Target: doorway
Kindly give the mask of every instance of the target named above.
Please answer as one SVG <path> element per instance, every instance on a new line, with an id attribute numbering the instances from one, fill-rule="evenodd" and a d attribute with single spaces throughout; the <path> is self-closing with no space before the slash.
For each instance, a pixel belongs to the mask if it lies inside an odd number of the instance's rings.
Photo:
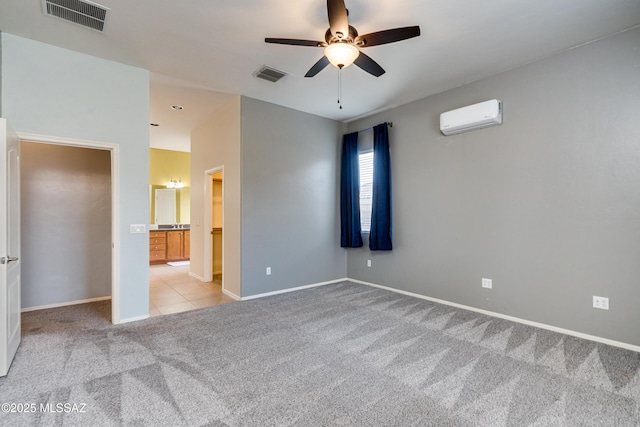
<path id="1" fill-rule="evenodd" d="M 223 292 L 225 292 L 224 253 L 224 167 L 218 167 L 205 171 L 205 192 L 204 205 L 205 209 L 204 218 L 204 270 L 205 280 L 210 281 L 216 281 L 221 284 Z"/>
<path id="2" fill-rule="evenodd" d="M 86 150 L 90 158 L 100 158 L 100 177 L 96 176 L 92 166 L 82 170 L 81 162 L 72 162 L 77 166 L 70 166 L 61 161 L 59 170 L 64 172 L 65 168 L 74 177 L 64 180 L 61 175 L 54 181 L 48 179 L 52 176 L 37 177 L 44 180 L 40 189 L 33 194 L 35 200 L 43 194 L 50 198 L 45 209 L 39 204 L 26 209 L 38 209 L 52 214 L 51 221 L 44 224 L 42 233 L 37 237 L 56 239 L 54 235 L 57 228 L 62 227 L 77 235 L 70 248 L 82 246 L 82 255 L 77 257 L 72 254 L 68 254 L 71 258 L 67 261 L 57 245 L 46 255 L 52 263 L 65 261 L 68 267 L 49 271 L 38 261 L 37 268 L 49 274 L 45 282 L 58 281 L 62 290 L 53 290 L 51 301 L 37 300 L 42 295 L 36 295 L 25 311 L 111 299 L 111 323 L 116 324 L 120 322 L 119 297 L 119 258 L 116 250 L 119 246 L 118 226 L 119 222 L 118 196 L 119 149 L 116 144 L 94 142 L 27 134 L 18 134 L 21 142 L 30 144 L 37 152 L 39 147 L 48 152 L 56 148 L 60 149 L 62 158 L 72 151 L 75 155 Z M 82 202 L 71 203 L 65 195 L 73 196 L 78 190 L 92 198 L 92 185 L 99 182 L 104 198 L 87 201 L 90 205 L 82 219 L 72 218 L 71 211 L 76 211 Z M 31 249 L 38 251 L 38 238 L 32 242 L 26 241 L 23 250 Z M 101 216 L 100 226 L 92 227 L 94 216 Z M 107 277 L 107 281 L 96 286 L 96 277 Z M 54 260 L 50 259 L 61 255 L 62 259 Z M 100 259 L 104 260 L 97 265 L 94 261 Z M 23 288 L 29 284 L 23 280 Z M 29 275 L 23 270 L 23 277 Z M 45 175 L 51 171 L 44 171 Z M 36 221 L 43 221 L 42 217 Z"/>
<path id="3" fill-rule="evenodd" d="M 235 299 L 224 293 L 223 254 L 223 243 L 222 239 L 223 227 L 223 172 L 221 167 L 206 172 L 205 176 L 206 188 L 204 229 L 206 233 L 204 254 L 205 273 L 204 278 L 189 275 L 189 266 L 174 266 L 163 264 L 150 266 L 150 313 L 152 317 L 181 312 L 207 307 L 234 301 Z"/>
<path id="4" fill-rule="evenodd" d="M 212 203 L 212 215 L 211 219 L 212 223 L 211 229 L 212 251 L 212 277 L 213 281 L 218 281 L 222 282 L 223 275 L 222 268 L 223 227 L 222 222 L 222 210 L 223 197 L 222 193 L 223 181 L 223 171 L 218 171 L 211 175 L 212 181 L 212 193 L 211 197 Z"/>

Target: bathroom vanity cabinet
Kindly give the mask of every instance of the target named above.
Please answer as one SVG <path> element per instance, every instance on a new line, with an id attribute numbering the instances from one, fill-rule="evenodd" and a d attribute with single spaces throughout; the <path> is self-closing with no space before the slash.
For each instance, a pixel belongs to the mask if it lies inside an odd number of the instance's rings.
<path id="1" fill-rule="evenodd" d="M 189 260 L 190 256 L 190 230 L 178 229 L 174 230 L 154 230 L 150 231 L 150 264 L 159 264 L 174 261 L 182 261 Z"/>

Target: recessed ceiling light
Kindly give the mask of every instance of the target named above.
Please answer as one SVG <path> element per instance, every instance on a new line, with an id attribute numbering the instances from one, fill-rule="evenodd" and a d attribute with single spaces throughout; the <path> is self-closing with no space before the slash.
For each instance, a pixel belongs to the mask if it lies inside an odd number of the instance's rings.
<path id="1" fill-rule="evenodd" d="M 151 126 L 157 127 L 160 125 L 157 123 L 150 123 Z"/>
<path id="2" fill-rule="evenodd" d="M 178 105 L 173 105 L 170 107 L 174 110 L 178 110 L 177 111 L 185 109 L 183 108 L 185 107 Z"/>

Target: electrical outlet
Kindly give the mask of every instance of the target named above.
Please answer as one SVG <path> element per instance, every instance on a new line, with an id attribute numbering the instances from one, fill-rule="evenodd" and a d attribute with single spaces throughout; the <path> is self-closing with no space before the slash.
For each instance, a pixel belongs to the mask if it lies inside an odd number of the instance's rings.
<path id="1" fill-rule="evenodd" d="M 266 267 L 266 275 L 271 275 L 271 267 Z"/>
<path id="2" fill-rule="evenodd" d="M 482 287 L 485 288 L 492 289 L 492 279 L 482 278 Z"/>
<path id="3" fill-rule="evenodd" d="M 145 233 L 145 224 L 131 224 L 130 227 L 130 234 L 140 234 Z"/>
<path id="4" fill-rule="evenodd" d="M 370 259 L 368 259 L 367 262 L 367 267 L 371 267 L 372 263 Z"/>
<path id="5" fill-rule="evenodd" d="M 609 310 L 609 299 L 606 297 L 593 296 L 593 308 L 596 308 L 605 310 Z"/>

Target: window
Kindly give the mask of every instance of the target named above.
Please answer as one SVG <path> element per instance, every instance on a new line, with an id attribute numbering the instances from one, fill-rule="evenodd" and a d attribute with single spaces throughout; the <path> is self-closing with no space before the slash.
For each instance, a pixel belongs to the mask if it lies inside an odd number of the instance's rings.
<path id="1" fill-rule="evenodd" d="M 373 151 L 359 153 L 360 185 L 360 204 L 361 226 L 362 232 L 369 233 L 371 225 L 372 203 L 373 166 Z"/>

